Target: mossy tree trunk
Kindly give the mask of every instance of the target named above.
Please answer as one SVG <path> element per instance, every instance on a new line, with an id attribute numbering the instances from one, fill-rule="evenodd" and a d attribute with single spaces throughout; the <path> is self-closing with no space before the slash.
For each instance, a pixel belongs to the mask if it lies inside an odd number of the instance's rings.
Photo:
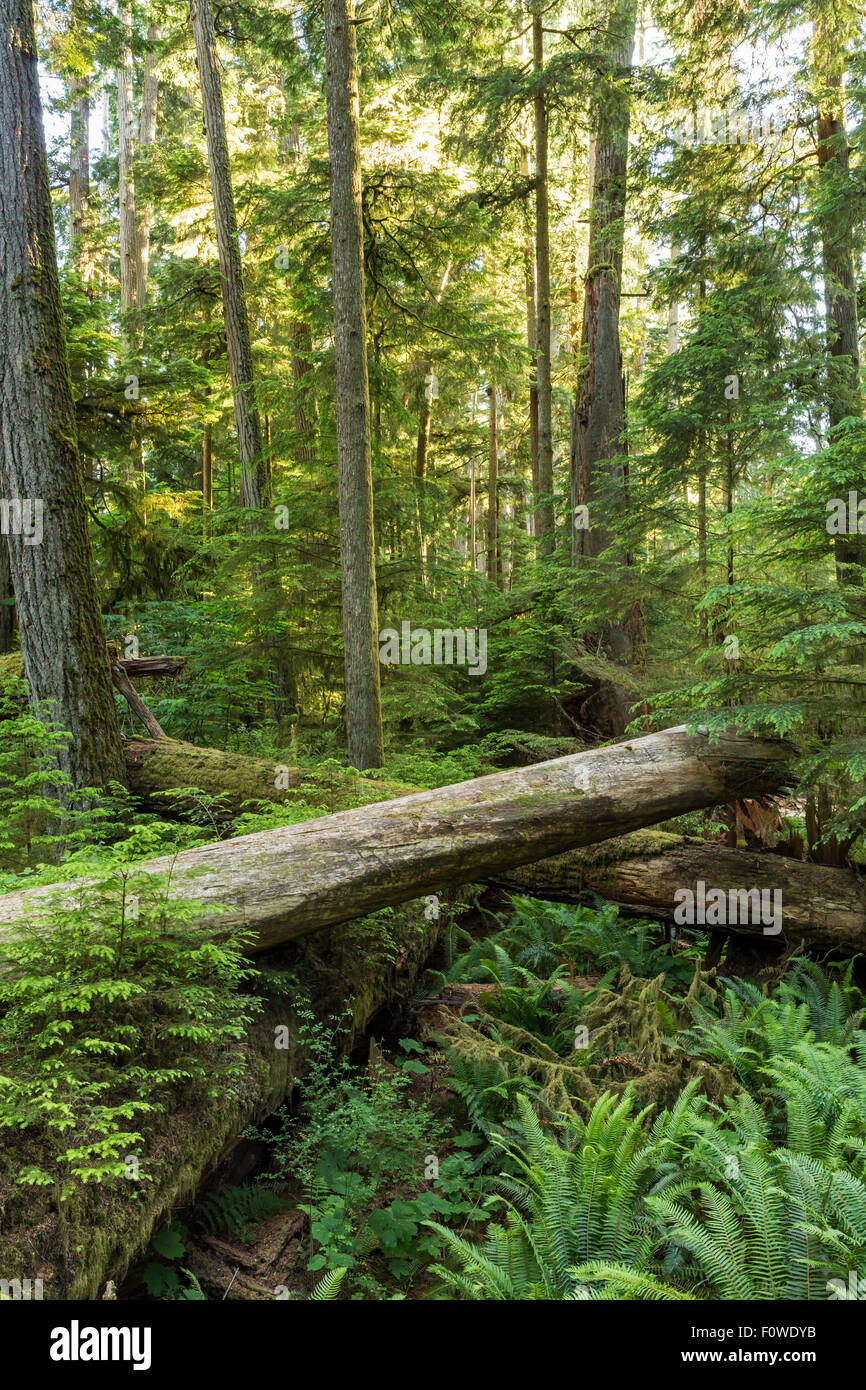
<path id="1" fill-rule="evenodd" d="M 423 903 L 407 905 L 386 922 L 366 921 L 335 929 L 309 949 L 304 942 L 289 946 L 272 965 L 274 978 L 284 971 L 285 989 L 266 998 L 264 1008 L 241 1041 L 245 1062 L 242 1072 L 218 1094 L 179 1101 L 168 1094 L 164 1110 L 148 1116 L 146 1140 L 140 1155 L 142 1170 L 151 1180 L 134 1184 L 124 1179 L 88 1185 L 60 1205 L 52 1187 L 23 1186 L 16 1181 L 20 1163 L 27 1160 L 27 1149 L 0 1148 L 0 1278 L 42 1277 L 45 1300 L 98 1300 L 109 1279 L 119 1284 L 133 1259 L 144 1253 L 152 1235 L 194 1197 L 203 1180 L 214 1172 L 238 1135 L 274 1112 L 304 1072 L 306 1059 L 299 1044 L 292 1003 L 299 982 L 318 1017 L 348 1014 L 347 1048 L 368 1028 L 381 1010 L 398 1011 L 411 995 L 446 917 L 433 920 Z M 276 1030 L 286 1028 L 289 1046 L 276 1044 Z M 45 1156 L 36 1148 L 34 1161 Z"/>
<path id="2" fill-rule="evenodd" d="M 578 564 L 593 561 L 611 544 L 611 516 L 627 502 L 625 472 L 617 457 L 625 452 L 625 388 L 619 326 L 631 98 L 626 83 L 632 59 L 637 13 L 636 0 L 615 0 L 609 21 L 607 71 L 596 92 L 588 261 L 584 292 L 580 378 L 573 420 L 573 500 L 588 509 L 588 527 L 572 530 L 573 560 Z M 594 705 L 594 720 L 607 736 L 621 734 L 628 723 L 628 704 L 624 689 L 610 681 L 603 685 Z M 612 620 L 603 626 L 602 647 L 610 661 L 623 662 L 631 647 L 623 624 Z"/>
<path id="3" fill-rule="evenodd" d="M 685 888 L 695 892 L 697 883 L 725 892 L 755 889 L 781 893 L 782 933 L 768 939 L 788 943 L 861 952 L 866 946 L 866 889 L 854 871 L 820 866 L 773 853 L 756 853 L 660 832 L 639 831 L 591 849 L 580 849 L 497 875 L 496 884 L 518 893 L 560 901 L 581 901 L 589 894 L 597 894 L 631 912 L 672 920 L 680 899 L 675 895 Z M 762 938 L 762 924 L 749 921 L 723 928 L 739 935 Z"/>
<path id="4" fill-rule="evenodd" d="M 24 667 L 34 707 L 69 731 L 73 738 L 58 750 L 58 763 L 75 788 L 105 785 L 110 779 L 124 780 L 123 755 L 92 559 L 62 315 L 38 79 L 33 10 L 29 0 L 0 0 L 4 52 L 0 61 L 0 196 L 5 224 L 0 242 L 0 320 L 4 324 L 0 351 L 0 496 L 36 517 L 41 507 L 41 535 L 10 534 L 7 538 Z"/>
<path id="5" fill-rule="evenodd" d="M 384 765 L 380 687 L 369 393 L 367 358 L 357 51 L 352 0 L 325 0 L 325 38 L 328 141 L 331 169 L 330 196 L 339 507 L 347 737 L 350 762 L 360 770 Z"/>

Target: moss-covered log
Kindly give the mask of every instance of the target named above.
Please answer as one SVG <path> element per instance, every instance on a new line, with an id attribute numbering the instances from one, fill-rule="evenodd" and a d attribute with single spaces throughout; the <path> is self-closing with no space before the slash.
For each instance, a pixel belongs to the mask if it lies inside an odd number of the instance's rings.
<path id="1" fill-rule="evenodd" d="M 17 1180 L 21 1167 L 35 1157 L 27 1148 L 26 1133 L 0 1148 L 0 1279 L 43 1279 L 45 1299 L 98 1299 L 108 1279 L 119 1283 L 131 1262 L 144 1251 L 153 1233 L 189 1201 L 246 1126 L 262 1120 L 279 1106 L 305 1068 L 291 1009 L 284 996 L 273 994 L 246 1036 L 244 1074 L 216 1098 L 166 1100 L 166 1110 L 148 1115 L 146 1146 L 139 1150 L 140 1180 L 120 1179 L 87 1186 L 61 1204 L 52 1188 L 23 1186 Z M 351 1013 L 351 1023 L 346 1045 L 369 1028 L 379 1010 L 397 1010 L 409 997 L 435 943 L 439 922 L 429 918 L 423 903 L 412 903 L 390 916 L 345 924 L 321 936 L 289 945 L 268 965 L 291 984 L 299 980 L 319 1017 Z M 287 1025 L 290 1045 L 286 1048 L 275 1046 L 276 1027 Z"/>
<path id="2" fill-rule="evenodd" d="M 639 831 L 588 849 L 579 849 L 536 863 L 516 868 L 496 877 L 496 884 L 518 893 L 561 901 L 580 901 L 595 893 L 627 910 L 672 920 L 678 903 L 677 893 L 686 888 L 695 894 L 699 882 L 726 895 L 742 891 L 779 892 L 782 932 L 773 938 L 787 944 L 826 947 L 849 951 L 866 950 L 866 888 L 855 872 L 803 862 L 775 853 L 757 853 L 661 832 Z M 719 929 L 754 938 L 765 935 L 760 921 L 730 922 Z"/>
<path id="3" fill-rule="evenodd" d="M 177 809 L 177 799 L 164 795 L 172 789 L 194 788 L 218 800 L 216 811 L 237 812 L 248 802 L 294 802 L 302 800 L 339 807 L 363 804 L 405 794 L 413 789 L 402 784 L 362 776 L 353 769 L 322 771 L 278 763 L 242 754 L 201 747 L 182 741 L 170 740 L 124 739 L 128 788 L 135 794 L 160 809 Z"/>
<path id="4" fill-rule="evenodd" d="M 785 782 L 788 749 L 776 742 L 726 733 L 716 742 L 678 727 L 624 743 L 263 832 L 215 843 L 142 864 L 140 872 L 171 877 L 170 895 L 219 910 L 208 923 L 244 927 L 254 933 L 254 950 L 266 950 L 289 939 L 449 885 L 467 883 L 582 845 L 590 844 L 697 809 L 779 789 Z M 22 918 L 37 919 L 48 904 L 60 905 L 80 891 L 81 883 L 69 883 L 0 897 L 0 923 Z"/>

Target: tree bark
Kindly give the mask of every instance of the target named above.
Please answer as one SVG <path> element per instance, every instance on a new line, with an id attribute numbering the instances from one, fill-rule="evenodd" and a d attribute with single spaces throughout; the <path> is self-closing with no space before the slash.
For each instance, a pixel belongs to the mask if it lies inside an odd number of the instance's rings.
<path id="1" fill-rule="evenodd" d="M 89 85 L 86 79 L 76 79 L 70 86 L 70 95 L 72 104 L 70 130 L 70 177 L 69 181 L 71 256 L 83 282 L 87 283 L 92 277 L 95 268 L 92 256 L 88 253 L 86 241 L 90 194 L 89 161 L 89 120 L 90 114 Z"/>
<path id="2" fill-rule="evenodd" d="M 0 655 L 10 653 L 13 648 L 15 620 L 14 598 L 8 544 L 5 536 L 0 535 Z"/>
<path id="3" fill-rule="evenodd" d="M 610 545 L 609 512 L 624 500 L 625 477 L 621 464 L 608 463 L 606 480 L 599 476 L 607 461 L 624 452 L 625 397 L 619 321 L 630 111 L 630 93 L 619 85 L 631 65 L 636 24 L 637 0 L 615 0 L 609 28 L 609 70 L 616 86 L 598 91 L 593 149 L 588 263 L 584 295 L 581 378 L 573 419 L 572 464 L 578 475 L 572 482 L 572 493 L 588 510 L 588 527 L 572 529 L 572 554 L 576 563 L 595 559 Z M 627 726 L 629 710 L 625 692 L 617 683 L 604 683 L 593 708 L 597 726 L 608 735 L 618 736 Z M 625 660 L 631 644 L 621 623 L 609 622 L 602 631 L 602 648 L 610 661 Z"/>
<path id="4" fill-rule="evenodd" d="M 628 912 L 672 920 L 677 903 L 676 894 L 686 887 L 695 893 L 697 881 L 726 892 L 739 889 L 780 890 L 783 934 L 765 938 L 785 944 L 860 950 L 866 948 L 866 888 L 852 870 L 825 867 L 771 853 L 757 853 L 664 833 L 639 831 L 593 849 L 575 851 L 497 875 L 495 883 L 514 892 L 560 901 L 583 901 L 588 894 L 597 894 Z M 763 934 L 761 924 L 739 923 L 719 930 L 760 938 Z"/>
<path id="5" fill-rule="evenodd" d="M 716 744 L 678 728 L 620 744 L 336 814 L 324 818 L 212 844 L 140 865 L 140 871 L 171 875 L 170 896 L 220 907 L 220 915 L 204 921 L 225 926 L 242 923 L 254 934 L 253 952 L 266 950 L 292 938 L 441 888 L 486 878 L 518 865 L 599 841 L 700 808 L 781 789 L 790 751 L 779 743 L 732 734 L 723 735 Z M 69 883 L 0 897 L 0 922 L 37 917 L 45 901 L 66 901 L 81 885 Z"/>
<path id="6" fill-rule="evenodd" d="M 98 1301 L 108 1279 L 119 1285 L 131 1264 L 146 1248 L 153 1234 L 193 1199 L 202 1182 L 217 1171 L 240 1133 L 273 1114 L 303 1075 L 310 1056 L 301 1044 L 293 1002 L 299 982 L 317 1017 L 346 1016 L 347 1034 L 343 1045 L 348 1052 L 382 1011 L 397 1016 L 410 1000 L 445 920 L 445 907 L 437 920 L 420 903 L 408 905 L 389 919 L 386 948 L 374 922 L 335 929 L 311 948 L 302 941 L 288 948 L 273 969 L 283 991 L 266 995 L 263 1009 L 238 1042 L 245 1060 L 239 1074 L 218 1092 L 180 1101 L 168 1093 L 164 1110 L 149 1115 L 144 1143 L 136 1148 L 150 1176 L 131 1198 L 129 1182 L 88 1184 L 69 1203 L 58 1204 L 55 1186 L 35 1188 L 14 1182 L 12 1154 L 5 1166 L 0 1162 L 4 1191 L 3 1226 L 0 1235 L 0 1278 L 43 1277 L 45 1300 Z M 286 1028 L 288 1047 L 275 1046 L 276 1030 Z M 45 1162 L 44 1147 L 35 1146 L 33 1162 Z"/>
<path id="7" fill-rule="evenodd" d="M 201 446 L 202 460 L 202 495 L 203 507 L 206 513 L 213 511 L 213 461 L 212 428 L 209 424 L 204 427 Z"/>
<path id="8" fill-rule="evenodd" d="M 76 790 L 124 778 L 121 743 L 90 547 L 60 295 L 38 79 L 33 12 L 30 0 L 0 0 L 4 52 L 0 64 L 0 200 L 5 220 L 0 253 L 0 497 L 42 510 L 42 536 L 37 544 L 21 533 L 7 536 L 24 667 L 34 709 L 71 732 L 73 738 L 59 749 L 56 759 Z"/>
<path id="9" fill-rule="evenodd" d="M 133 30 L 132 7 L 129 3 L 123 5 L 121 12 L 124 39 L 120 66 L 116 71 L 116 107 L 118 138 L 118 153 L 120 304 L 122 317 L 122 338 L 127 369 L 132 368 L 132 375 L 140 374 L 141 326 L 139 318 L 139 252 L 134 173 L 135 143 L 133 56 L 131 47 Z M 126 470 L 128 483 L 139 485 L 142 499 L 146 492 L 146 476 L 141 438 L 136 436 L 130 441 L 128 462 Z"/>
<path id="10" fill-rule="evenodd" d="M 156 135 L 159 84 L 156 69 L 157 58 L 152 46 L 161 39 L 160 29 L 154 24 L 149 24 L 147 36 L 150 47 L 145 58 L 142 85 L 139 138 L 139 151 L 142 155 L 154 146 Z M 142 206 L 139 221 L 137 244 L 137 301 L 139 308 L 143 308 L 147 299 L 147 285 L 150 256 L 150 243 L 154 212 L 149 196 Z"/>
<path id="11" fill-rule="evenodd" d="M 498 440 L 497 417 L 497 391 L 494 384 L 489 384 L 487 388 L 488 402 L 488 498 L 487 521 L 487 577 L 490 583 L 496 585 L 500 583 L 498 524 Z"/>
<path id="12" fill-rule="evenodd" d="M 345 805 L 408 794 L 409 788 L 402 784 L 357 777 L 348 772 L 338 778 L 293 765 L 277 766 L 274 762 L 239 754 L 201 747 L 183 741 L 135 739 L 124 739 L 128 789 L 152 806 L 163 811 L 187 810 L 196 804 L 194 797 L 178 806 L 177 799 L 165 796 L 170 790 L 184 787 L 195 788 L 218 801 L 212 812 L 218 823 L 237 813 L 249 802 L 296 802 L 312 795 L 331 803 L 336 811 Z"/>
<path id="13" fill-rule="evenodd" d="M 121 14 L 124 37 L 121 66 L 116 71 L 118 147 L 120 287 L 121 309 L 130 314 L 138 308 L 139 260 L 137 237 L 134 173 L 135 131 L 133 104 L 132 6 L 124 4 Z M 127 334 L 130 342 L 137 340 L 137 333 Z"/>
<path id="14" fill-rule="evenodd" d="M 350 760 L 359 770 L 383 765 L 384 755 L 380 694 L 369 390 L 367 362 L 357 53 L 352 0 L 325 0 L 325 38 L 328 141 L 331 166 L 330 193 L 339 503 L 347 735 Z"/>
<path id="15" fill-rule="evenodd" d="M 548 120 L 546 98 L 541 82 L 544 64 L 542 12 L 539 8 L 532 16 L 533 56 L 533 73 L 537 84 L 534 97 L 535 169 L 535 286 L 536 320 L 534 337 L 536 402 L 538 441 L 538 482 L 535 531 L 540 556 L 553 553 L 555 536 L 552 422 L 550 250 L 548 191 Z"/>
<path id="16" fill-rule="evenodd" d="M 589 508 L 590 527 L 574 531 L 575 556 L 596 558 L 609 544 L 610 534 L 604 523 L 604 510 L 619 493 L 622 483 L 621 469 L 611 466 L 610 489 L 599 490 L 598 466 L 621 452 L 625 413 L 622 358 L 619 335 L 619 315 L 625 210 L 630 102 L 628 92 L 618 87 L 597 94 L 588 262 L 584 294 L 582 350 L 585 355 L 576 408 L 576 433 L 577 501 Z M 620 82 L 631 63 L 636 21 L 636 0 L 617 0 L 610 20 L 610 73 Z"/>
<path id="17" fill-rule="evenodd" d="M 312 352 L 312 342 L 309 326 L 304 320 L 294 320 L 291 326 L 292 367 L 295 434 L 296 440 L 295 455 L 299 462 L 314 463 L 317 457 L 316 426 L 316 402 L 311 387 L 312 366 L 310 360 Z"/>
<path id="18" fill-rule="evenodd" d="M 830 426 L 835 428 L 846 416 L 861 415 L 862 408 L 859 386 L 859 354 L 857 289 L 854 259 L 854 231 L 857 192 L 849 177 L 849 150 L 844 111 L 845 45 L 851 22 L 836 5 L 820 6 L 813 27 L 812 49 L 817 112 L 817 144 L 819 193 L 822 211 L 821 228 L 827 350 L 827 403 Z M 862 585 L 866 560 L 866 538 L 856 535 L 838 535 L 833 539 L 838 583 Z"/>

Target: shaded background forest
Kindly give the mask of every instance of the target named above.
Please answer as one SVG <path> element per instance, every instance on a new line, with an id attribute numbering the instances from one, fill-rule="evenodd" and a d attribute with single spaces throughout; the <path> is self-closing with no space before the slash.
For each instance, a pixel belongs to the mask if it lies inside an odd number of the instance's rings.
<path id="1" fill-rule="evenodd" d="M 840 834 L 850 836 L 862 815 L 846 792 L 862 773 L 859 658 L 864 624 L 860 537 L 828 535 L 828 506 L 862 482 L 856 305 L 862 243 L 862 20 L 848 5 L 657 5 L 651 14 L 627 0 L 612 7 L 459 4 L 361 7 L 358 17 L 365 271 L 379 625 L 487 629 L 487 674 L 420 664 L 381 668 L 388 758 L 473 744 L 502 729 L 594 738 L 683 717 L 794 732 L 832 793 Z M 195 50 L 183 5 L 109 9 L 77 3 L 41 13 L 55 212 L 81 451 L 85 457 L 97 569 L 109 634 L 125 649 L 185 656 L 186 671 L 151 702 L 167 733 L 206 744 L 269 752 L 291 741 L 318 754 L 344 746 L 326 120 L 321 12 L 301 5 L 223 5 L 214 14 L 261 418 L 263 506 L 272 511 L 280 585 L 264 600 L 251 581 L 255 545 L 244 524 Z M 286 652 L 292 679 L 275 699 L 260 658 L 267 642 Z"/>

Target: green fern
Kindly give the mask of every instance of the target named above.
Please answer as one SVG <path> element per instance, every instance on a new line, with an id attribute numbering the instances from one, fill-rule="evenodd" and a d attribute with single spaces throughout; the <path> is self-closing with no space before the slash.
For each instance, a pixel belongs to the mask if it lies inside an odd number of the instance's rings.
<path id="1" fill-rule="evenodd" d="M 341 1286 L 347 1271 L 344 1267 L 330 1271 L 322 1277 L 311 1291 L 310 1296 L 310 1301 L 332 1301 L 338 1298 Z"/>
<path id="2" fill-rule="evenodd" d="M 197 1223 L 210 1235 L 228 1235 L 244 1241 L 248 1238 L 250 1227 L 276 1214 L 294 1208 L 292 1202 L 280 1197 L 262 1185 L 236 1186 L 226 1184 L 214 1193 L 207 1194 L 197 1206 Z"/>

